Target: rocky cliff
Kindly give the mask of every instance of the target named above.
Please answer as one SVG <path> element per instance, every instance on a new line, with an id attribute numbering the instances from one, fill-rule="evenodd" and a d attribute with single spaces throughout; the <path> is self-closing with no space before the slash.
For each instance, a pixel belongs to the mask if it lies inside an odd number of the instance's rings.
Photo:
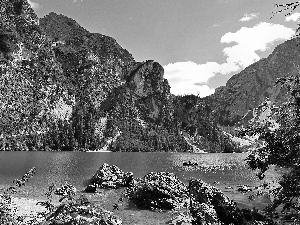
<path id="1" fill-rule="evenodd" d="M 164 76 L 163 67 L 158 63 L 151 60 L 143 62 L 136 62 L 130 53 L 119 45 L 113 38 L 104 35 L 90 33 L 75 21 L 65 16 L 52 13 L 40 19 L 36 16 L 26 0 L 4 0 L 0 2 L 1 15 L 0 52 L 1 60 L 0 64 L 1 74 L 0 104 L 1 124 L 0 136 L 3 150 L 85 150 L 140 151 L 195 151 L 195 143 L 202 150 L 203 139 L 208 142 L 220 147 L 219 131 L 216 126 L 211 126 L 208 116 L 205 120 L 186 120 L 186 118 L 193 118 L 204 109 L 195 105 L 187 109 L 185 103 L 187 99 L 174 96 L 170 94 L 170 87 Z M 216 138 L 207 137 L 214 132 Z M 191 139 L 197 137 L 197 141 Z"/>
<path id="2" fill-rule="evenodd" d="M 255 63 L 249 66 L 239 73 L 231 77 L 226 84 L 226 86 L 217 88 L 214 94 L 206 98 L 211 104 L 213 111 L 213 116 L 220 125 L 227 126 L 237 125 L 239 123 L 247 121 L 252 117 L 252 110 L 265 100 L 267 97 L 274 103 L 279 104 L 286 100 L 286 90 L 279 85 L 275 85 L 276 80 L 289 74 L 296 74 L 299 72 L 300 58 L 300 48 L 299 46 L 300 38 L 294 38 L 283 43 L 277 46 L 273 52 L 266 58 L 262 59 Z"/>

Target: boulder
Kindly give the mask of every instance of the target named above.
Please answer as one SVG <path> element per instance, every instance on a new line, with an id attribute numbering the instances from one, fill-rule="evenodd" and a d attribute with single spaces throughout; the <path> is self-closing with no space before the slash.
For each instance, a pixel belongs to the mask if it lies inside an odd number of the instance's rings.
<path id="1" fill-rule="evenodd" d="M 62 196 L 71 195 L 75 195 L 77 190 L 76 189 L 73 185 L 69 184 L 66 183 L 66 184 L 61 187 L 56 189 L 54 193 L 57 195 L 64 195 Z"/>
<path id="2" fill-rule="evenodd" d="M 161 209 L 170 210 L 176 208 L 180 208 L 187 204 L 188 200 L 187 189 L 186 185 L 177 178 L 173 173 L 163 172 L 151 172 L 135 183 L 135 185 L 128 189 L 128 195 L 131 200 L 135 202 L 137 206 L 141 208 L 152 209 Z"/>
<path id="3" fill-rule="evenodd" d="M 242 185 L 238 187 L 240 188 L 236 189 L 240 192 L 244 193 L 252 191 L 253 190 L 249 187 L 245 185 Z"/>
<path id="4" fill-rule="evenodd" d="M 196 180 L 194 179 L 189 181 L 189 191 L 191 200 L 190 207 L 190 211 L 193 217 L 194 221 L 198 222 L 195 224 L 232 224 L 236 225 L 263 224 L 275 224 L 260 212 L 257 210 L 241 209 L 237 207 L 236 203 L 223 194 L 219 189 L 212 186 L 206 183 L 201 180 Z"/>
<path id="5" fill-rule="evenodd" d="M 212 206 L 216 212 L 219 218 L 225 219 L 225 220 L 229 222 L 234 220 L 234 213 L 236 212 L 237 208 L 236 203 L 223 194 L 219 189 L 212 186 L 206 183 L 201 180 L 191 180 L 189 183 L 189 192 L 192 199 L 191 204 L 191 211 L 195 211 L 195 212 L 199 211 L 198 206 L 199 208 L 199 204 L 205 204 L 211 207 Z M 194 202 L 196 203 L 198 204 L 194 204 Z"/>
<path id="6" fill-rule="evenodd" d="M 114 165 L 110 166 L 108 164 L 104 163 L 99 169 L 93 177 L 91 178 L 90 182 L 91 186 L 96 184 L 101 188 L 113 189 L 121 187 L 129 187 L 133 182 L 133 173 L 131 172 L 124 173 L 121 169 Z"/>
<path id="7" fill-rule="evenodd" d="M 95 184 L 91 184 L 86 187 L 85 192 L 90 193 L 95 193 L 97 188 L 97 185 Z"/>
<path id="8" fill-rule="evenodd" d="M 222 224 L 217 215 L 217 213 L 213 206 L 205 203 L 195 203 L 194 202 L 193 207 L 190 208 L 190 212 L 192 216 L 193 220 L 195 224 L 212 224 L 217 225 Z"/>

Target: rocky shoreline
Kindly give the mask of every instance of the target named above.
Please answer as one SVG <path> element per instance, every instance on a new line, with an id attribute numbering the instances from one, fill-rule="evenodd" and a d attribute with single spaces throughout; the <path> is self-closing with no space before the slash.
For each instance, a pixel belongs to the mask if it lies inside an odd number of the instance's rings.
<path id="1" fill-rule="evenodd" d="M 235 202 L 230 199 L 217 188 L 210 185 L 199 179 L 191 179 L 187 185 L 180 181 L 173 173 L 161 172 L 153 172 L 149 173 L 142 178 L 134 179 L 132 173 L 125 173 L 116 166 L 110 166 L 104 163 L 91 179 L 89 186 L 95 186 L 95 193 L 100 189 L 115 189 L 119 187 L 127 187 L 124 195 L 140 209 L 156 211 L 171 211 L 176 212 L 177 216 L 172 219 L 169 224 L 235 224 L 239 225 L 246 224 L 275 224 L 272 220 L 268 219 L 260 210 L 240 209 Z M 114 208 L 118 208 L 117 203 Z"/>
<path id="2" fill-rule="evenodd" d="M 47 214 L 52 216 L 50 224 L 67 224 L 75 219 L 87 222 L 87 224 L 95 224 L 96 221 L 102 221 L 101 224 L 114 225 L 122 224 L 122 218 L 125 224 L 151 224 L 151 222 L 141 223 L 143 219 L 142 215 L 148 215 L 147 221 L 151 221 L 151 217 L 162 217 L 163 223 L 152 222 L 159 224 L 183 224 L 187 225 L 202 224 L 238 224 L 236 225 L 276 224 L 265 215 L 262 211 L 239 208 L 236 203 L 229 198 L 219 189 L 199 179 L 191 179 L 187 185 L 177 178 L 175 174 L 164 172 L 152 172 L 147 174 L 142 178 L 135 178 L 131 172 L 124 172 L 116 166 L 104 163 L 91 178 L 82 194 L 78 197 L 80 191 L 76 191 L 73 186 L 68 184 L 56 189 L 54 193 L 61 196 L 65 199 L 70 197 L 71 201 L 56 201 L 57 205 L 54 205 L 57 209 L 63 205 L 64 210 L 59 211 L 55 210 Z M 25 218 L 35 218 L 39 212 L 46 212 L 45 208 L 40 205 L 36 205 L 37 201 L 23 198 L 13 198 L 13 204 L 16 216 L 25 216 Z M 105 195 L 115 196 L 113 200 L 105 205 L 101 203 Z M 130 205 L 133 207 L 130 213 L 126 211 Z M 66 206 L 77 213 L 70 213 Z M 61 223 L 56 223 L 57 219 L 60 219 Z M 77 221 L 75 224 L 84 224 Z M 25 223 L 15 223 L 18 224 L 27 224 Z M 139 216 L 142 218 L 134 218 Z"/>

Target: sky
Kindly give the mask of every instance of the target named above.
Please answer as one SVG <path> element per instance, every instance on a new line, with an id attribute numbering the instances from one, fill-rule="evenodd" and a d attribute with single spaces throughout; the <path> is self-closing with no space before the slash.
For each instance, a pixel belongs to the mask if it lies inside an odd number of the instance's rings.
<path id="1" fill-rule="evenodd" d="M 193 94 L 203 97 L 212 94 L 218 86 L 224 86 L 229 78 L 260 59 L 269 56 L 277 45 L 293 37 L 300 15 L 296 10 L 286 18 L 283 13 L 275 15 L 271 20 L 272 11 L 276 11 L 275 4 L 290 3 L 294 0 L 50 0 L 28 0 L 32 7 L 40 18 L 52 12 L 65 15 L 75 20 L 86 29 L 93 33 L 99 33 L 113 37 L 121 46 L 129 51 L 137 61 L 153 60 L 160 63 L 165 69 L 164 77 L 168 80 L 171 87 L 171 93 L 178 95 Z"/>

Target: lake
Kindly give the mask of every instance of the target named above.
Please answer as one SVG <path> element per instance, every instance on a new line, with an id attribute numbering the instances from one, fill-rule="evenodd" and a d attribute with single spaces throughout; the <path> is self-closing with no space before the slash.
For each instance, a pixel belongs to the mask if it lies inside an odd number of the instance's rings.
<path id="1" fill-rule="evenodd" d="M 255 172 L 250 170 L 245 163 L 246 153 L 222 153 L 206 154 L 184 153 L 140 153 L 132 152 L 130 153 L 120 152 L 15 152 L 0 152 L 0 191 L 2 191 L 10 185 L 14 179 L 19 178 L 32 167 L 36 167 L 37 172 L 24 188 L 21 188 L 18 196 L 36 199 L 46 199 L 45 194 L 49 185 L 53 183 L 58 187 L 68 182 L 76 187 L 78 191 L 84 190 L 88 179 L 92 177 L 99 167 L 104 163 L 111 165 L 116 165 L 125 172 L 133 171 L 134 177 L 142 177 L 148 173 L 157 171 L 173 172 L 181 180 L 186 183 L 192 177 L 203 180 L 219 188 L 229 197 L 237 201 L 238 205 L 242 207 L 255 207 L 261 209 L 266 206 L 269 200 L 265 198 L 261 198 L 255 201 L 250 201 L 247 194 L 244 194 L 237 191 L 237 185 L 248 185 L 253 186 L 261 184 L 262 181 L 256 178 Z M 134 206 L 127 205 L 122 212 L 118 213 L 122 218 L 124 224 L 139 224 L 138 219 L 134 220 L 132 215 L 136 215 L 143 216 L 148 215 L 150 221 L 149 224 L 164 224 L 157 221 L 165 221 L 166 214 L 153 214 L 149 212 L 138 211 Z M 117 197 L 116 193 L 120 193 L 121 191 L 108 190 L 89 197 L 98 202 L 111 211 L 112 202 L 117 201 Z M 266 178 L 267 182 L 274 181 L 282 174 L 282 171 L 272 167 L 268 172 Z M 183 162 L 187 161 L 196 162 L 199 166 L 183 166 Z M 228 185 L 233 189 L 227 189 Z"/>

